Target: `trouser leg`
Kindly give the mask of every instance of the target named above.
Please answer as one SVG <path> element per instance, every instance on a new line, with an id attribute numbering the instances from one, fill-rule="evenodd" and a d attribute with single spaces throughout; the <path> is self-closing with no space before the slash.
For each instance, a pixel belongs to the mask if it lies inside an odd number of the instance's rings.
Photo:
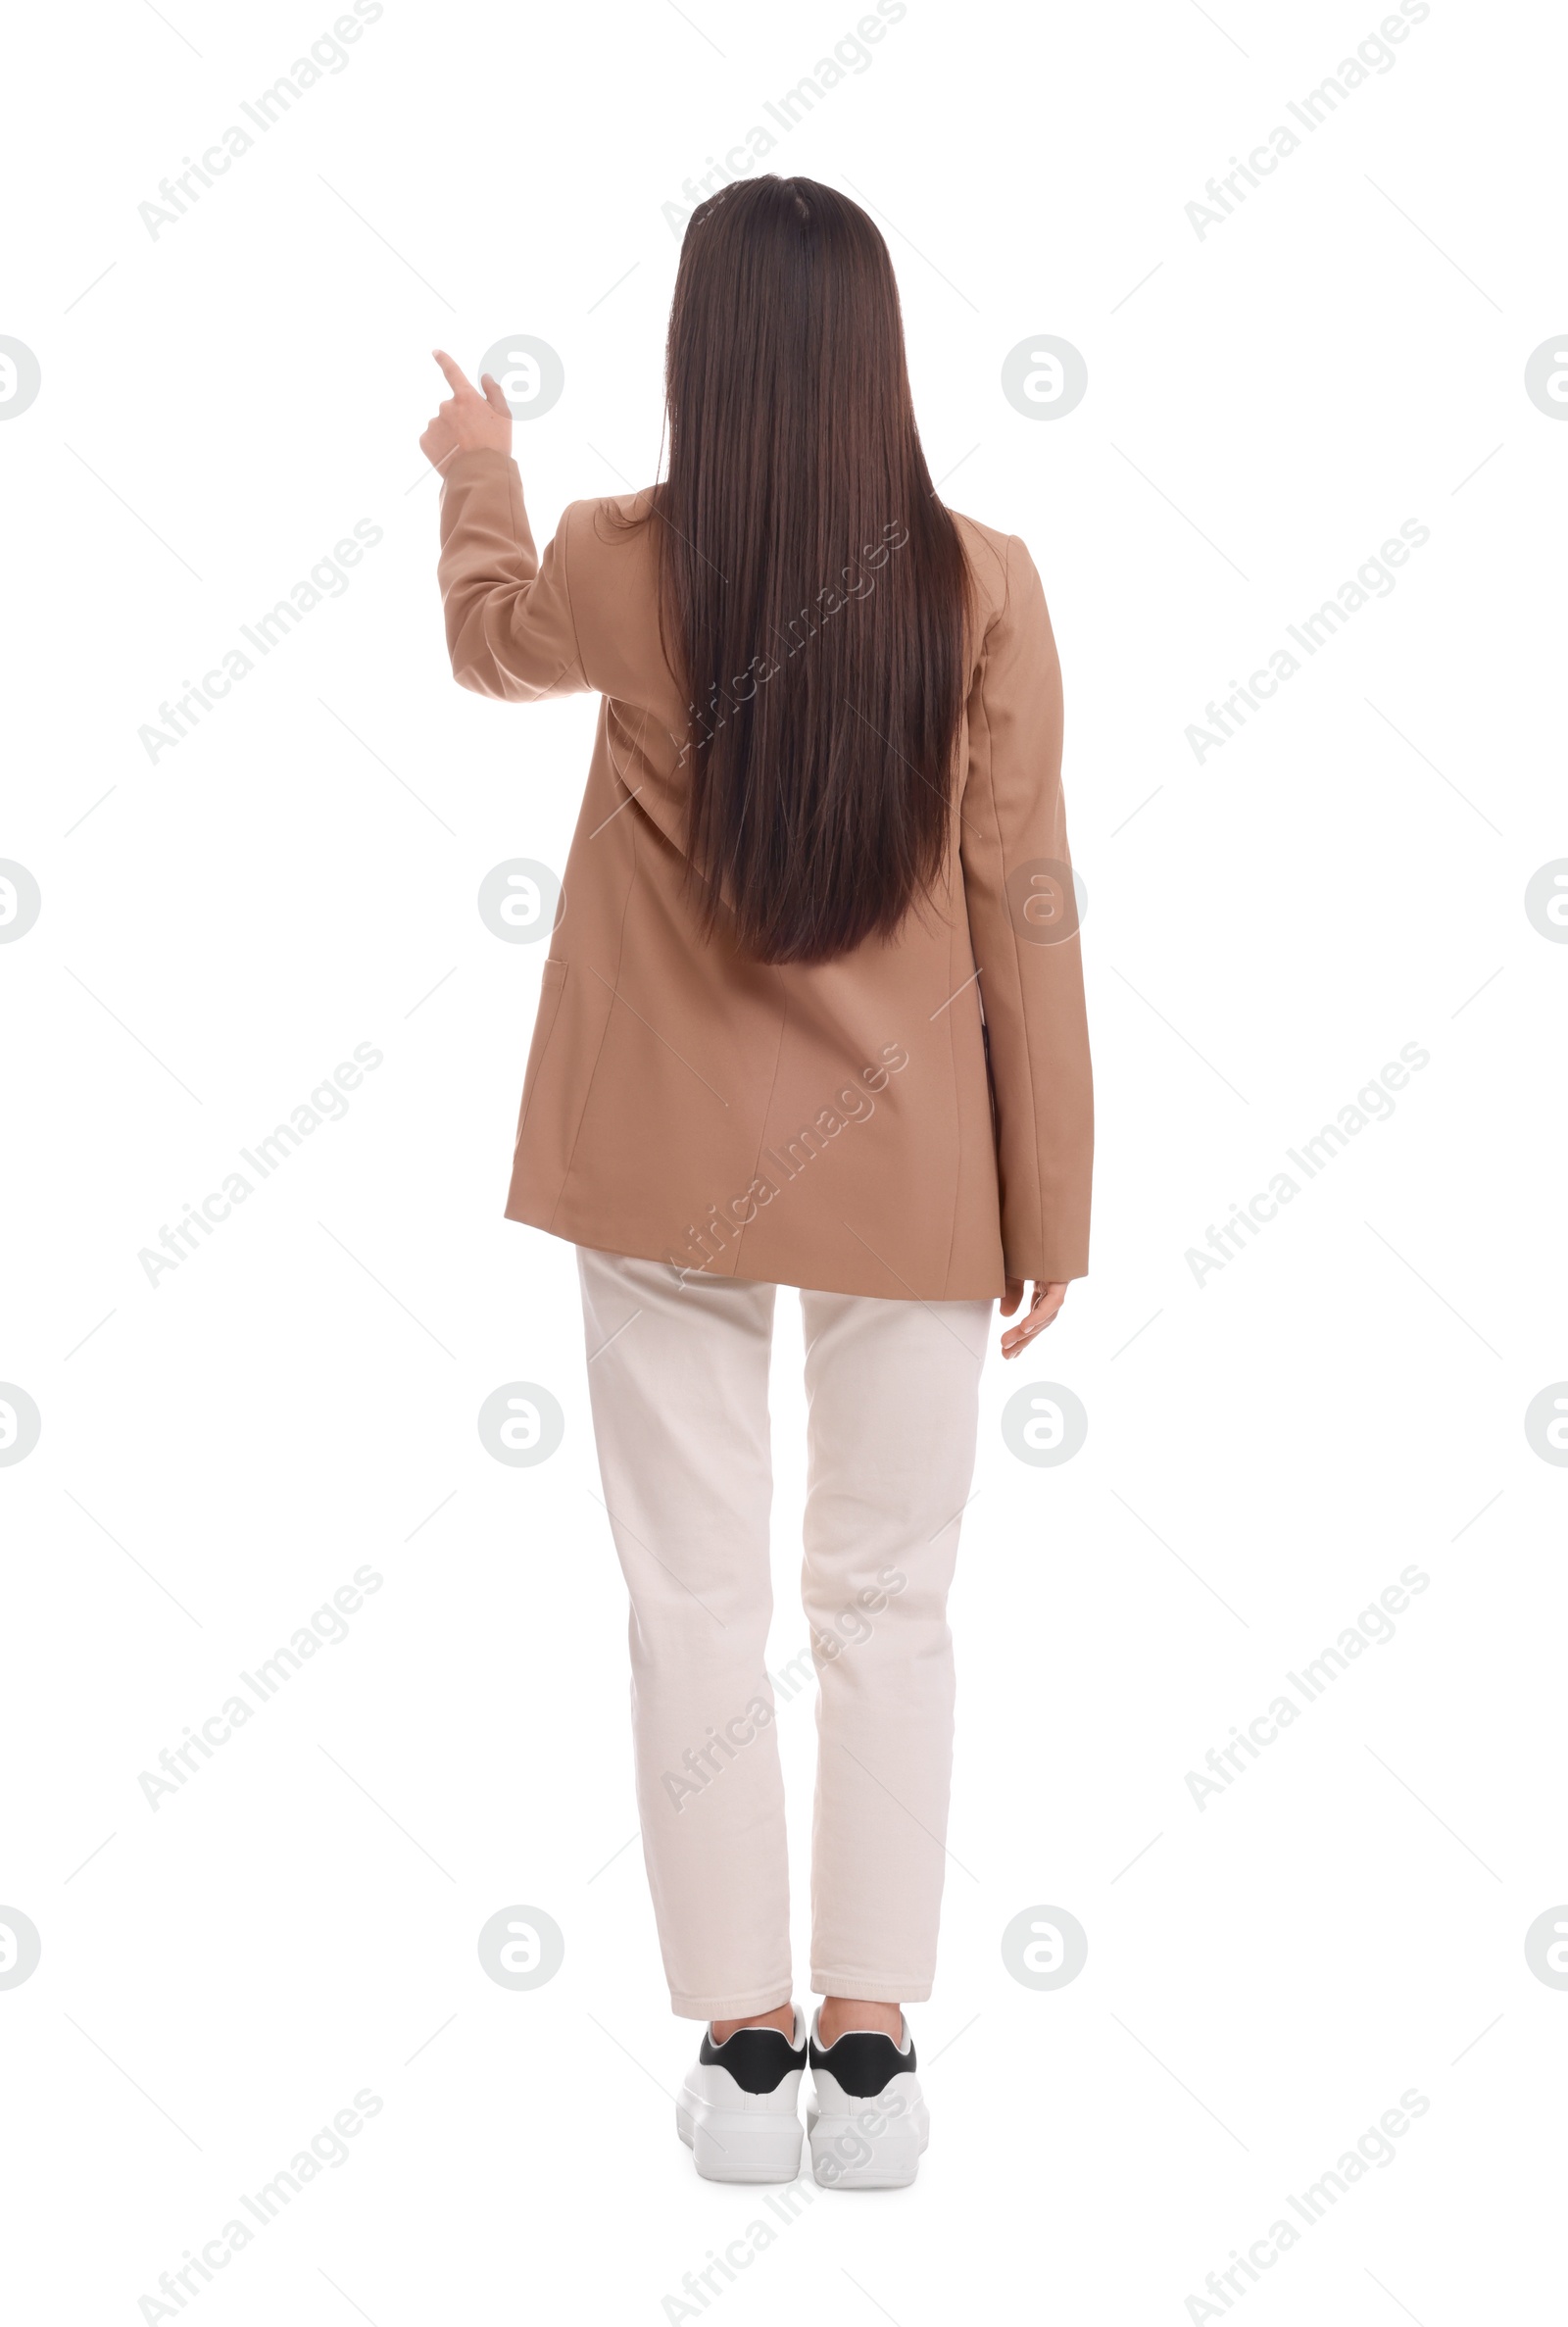
<path id="1" fill-rule="evenodd" d="M 629 1594 L 633 1737 L 644 1854 L 674 2012 L 705 2019 L 772 2009 L 791 1996 L 785 1821 L 771 1685 L 763 1668 L 771 1606 L 768 1558 L 771 1482 L 767 1391 L 774 1287 L 733 1279 L 680 1278 L 665 1266 L 579 1247 L 591 1402 L 605 1499 Z"/>
<path id="2" fill-rule="evenodd" d="M 925 1304 L 808 1292 L 803 1295 L 810 1439 L 803 1592 L 819 1678 L 819 1748 L 812 1860 L 812 1991 L 896 2003 L 926 1999 L 934 1975 L 952 1760 L 954 1664 L 945 1608 L 974 1463 L 980 1374 L 991 1311 L 990 1302 Z"/>

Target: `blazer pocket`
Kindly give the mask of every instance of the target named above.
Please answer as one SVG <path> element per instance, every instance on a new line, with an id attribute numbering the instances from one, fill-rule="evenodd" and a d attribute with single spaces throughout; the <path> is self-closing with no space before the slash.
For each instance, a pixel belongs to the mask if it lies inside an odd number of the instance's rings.
<path id="1" fill-rule="evenodd" d="M 568 965 L 564 960 L 550 958 L 544 964 L 539 1000 L 519 1109 L 518 1131 L 519 1139 L 545 1055 L 553 1037 L 559 1016 L 561 1001 L 568 973 Z"/>

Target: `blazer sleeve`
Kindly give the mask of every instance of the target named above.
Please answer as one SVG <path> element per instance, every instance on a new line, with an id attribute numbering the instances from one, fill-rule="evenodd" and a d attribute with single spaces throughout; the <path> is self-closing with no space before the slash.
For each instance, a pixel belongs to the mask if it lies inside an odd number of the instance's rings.
<path id="1" fill-rule="evenodd" d="M 1093 1100 L 1079 932 L 1061 787 L 1062 697 L 1059 664 L 1041 580 L 1024 543 L 1008 537 L 1004 603 L 986 635 L 968 705 L 968 765 L 959 836 L 964 891 L 985 1023 L 993 1090 L 1005 1273 L 1017 1279 L 1066 1280 L 1087 1274 L 1093 1138 Z"/>
<path id="2" fill-rule="evenodd" d="M 438 571 L 452 669 L 460 685 L 479 694 L 514 701 L 563 695 L 591 688 L 578 642 L 568 581 L 568 537 L 573 504 L 540 559 L 528 523 L 517 467 L 510 455 L 485 450 L 452 452 L 441 464 L 441 542 Z"/>

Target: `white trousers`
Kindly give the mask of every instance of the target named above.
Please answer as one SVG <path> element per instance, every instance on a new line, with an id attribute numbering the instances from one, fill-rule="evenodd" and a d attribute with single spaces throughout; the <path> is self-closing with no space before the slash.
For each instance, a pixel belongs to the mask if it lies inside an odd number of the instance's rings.
<path id="1" fill-rule="evenodd" d="M 579 1248 L 591 1403 L 606 1503 L 629 1593 L 633 1736 L 644 1853 L 674 2012 L 708 2020 L 768 2010 L 792 1996 L 784 1800 L 765 1653 L 771 1611 L 769 1526 L 772 1485 L 767 1386 L 775 1287 Z M 802 1292 L 809 1421 L 802 1593 L 818 1681 L 818 1758 L 812 1849 L 811 1990 L 898 2004 L 926 1999 L 934 1974 L 951 1770 L 955 1669 L 945 1608 L 974 1464 L 978 1384 L 992 1306 L 987 1300 L 932 1304 Z"/>

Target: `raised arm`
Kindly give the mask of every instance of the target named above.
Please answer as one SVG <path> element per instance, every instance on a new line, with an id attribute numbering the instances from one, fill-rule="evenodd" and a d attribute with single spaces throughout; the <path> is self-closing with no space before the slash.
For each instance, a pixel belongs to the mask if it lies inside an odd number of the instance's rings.
<path id="1" fill-rule="evenodd" d="M 961 856 L 967 911 L 986 1024 L 997 1114 L 1004 1271 L 1009 1280 L 1056 1287 L 1087 1272 L 1093 1130 L 1092 1087 L 1079 935 L 1060 780 L 1062 699 L 1059 664 L 1040 577 L 1022 541 L 1008 539 L 1006 601 L 988 633 L 968 706 L 969 765 L 963 807 Z"/>
<path id="2" fill-rule="evenodd" d="M 528 523 L 518 472 L 510 453 L 512 420 L 501 385 L 486 374 L 481 395 L 450 358 L 438 350 L 436 357 L 453 390 L 419 441 L 442 477 L 441 545 L 438 570 L 452 668 L 459 683 L 476 693 L 509 700 L 529 700 L 585 690 L 592 685 L 581 661 L 569 594 L 566 540 L 569 512 L 540 560 Z"/>

